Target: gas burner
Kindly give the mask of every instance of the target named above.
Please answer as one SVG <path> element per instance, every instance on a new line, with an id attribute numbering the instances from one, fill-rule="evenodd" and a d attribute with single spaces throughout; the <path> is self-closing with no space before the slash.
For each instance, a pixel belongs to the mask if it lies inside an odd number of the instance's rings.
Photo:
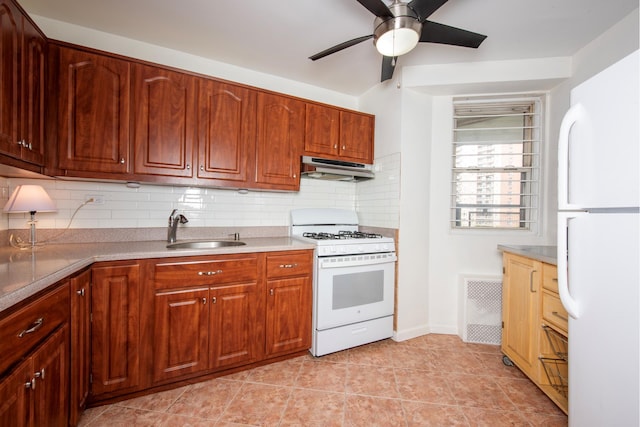
<path id="1" fill-rule="evenodd" d="M 331 233 L 321 232 L 307 232 L 303 233 L 303 237 L 305 237 L 317 240 L 334 240 L 338 238 L 335 234 Z"/>

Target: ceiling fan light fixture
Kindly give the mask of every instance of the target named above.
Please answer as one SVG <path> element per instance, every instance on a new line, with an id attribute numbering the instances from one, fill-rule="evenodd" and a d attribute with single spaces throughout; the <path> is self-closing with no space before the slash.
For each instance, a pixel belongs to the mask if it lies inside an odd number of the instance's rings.
<path id="1" fill-rule="evenodd" d="M 417 19 L 409 16 L 400 16 L 386 20 L 378 25 L 374 32 L 374 44 L 379 53 L 385 56 L 396 57 L 408 53 L 418 44 L 420 37 L 422 25 Z"/>

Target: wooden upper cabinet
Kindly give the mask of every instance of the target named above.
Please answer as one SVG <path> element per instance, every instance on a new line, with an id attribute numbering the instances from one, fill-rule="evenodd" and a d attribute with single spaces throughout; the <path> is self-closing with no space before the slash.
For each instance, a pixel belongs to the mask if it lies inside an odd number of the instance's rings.
<path id="1" fill-rule="evenodd" d="M 306 103 L 306 109 L 304 154 L 311 156 L 319 156 L 342 160 L 373 164 L 373 157 L 374 117 L 370 115 L 351 111 L 342 110 L 329 106 L 318 104 Z"/>
<path id="2" fill-rule="evenodd" d="M 134 95 L 133 99 L 135 128 L 134 133 L 134 173 L 139 174 L 159 175 L 189 178 L 193 176 L 193 148 L 195 144 L 196 126 L 197 122 L 196 111 L 197 96 L 196 91 L 196 77 L 156 67 L 134 64 Z"/>
<path id="3" fill-rule="evenodd" d="M 374 120 L 373 116 L 360 113 L 345 111 L 340 111 L 340 137 L 339 156 L 343 159 L 352 160 L 369 164 L 373 163 Z"/>
<path id="4" fill-rule="evenodd" d="M 20 76 L 20 40 L 22 28 L 22 18 L 19 10 L 11 1 L 0 0 L 0 132 L 0 151 L 11 156 L 19 156 L 20 148 L 18 141 L 20 110 Z"/>
<path id="5" fill-rule="evenodd" d="M 215 184 L 224 185 L 241 185 L 253 179 L 252 167 L 255 163 L 253 155 L 255 142 L 256 92 L 250 89 L 206 79 L 200 79 L 199 86 L 199 104 L 198 165 L 197 178 L 216 179 Z"/>
<path id="6" fill-rule="evenodd" d="M 92 172 L 125 173 L 129 171 L 129 144 L 130 64 L 123 60 L 59 46 L 59 93 L 58 116 L 58 162 L 61 169 Z"/>
<path id="7" fill-rule="evenodd" d="M 46 38 L 11 1 L 0 0 L 0 153 L 39 166 L 44 165 L 45 76 Z"/>
<path id="8" fill-rule="evenodd" d="M 305 106 L 304 101 L 259 91 L 257 105 L 256 178 L 255 176 L 256 187 L 260 188 L 298 191 L 300 183 L 300 157 L 303 151 Z"/>
<path id="9" fill-rule="evenodd" d="M 45 98 L 46 58 L 47 46 L 45 38 L 32 23 L 23 16 L 22 71 L 22 83 L 21 132 L 19 137 L 21 153 L 20 158 L 28 162 L 40 165 L 44 165 L 45 133 Z"/>
<path id="10" fill-rule="evenodd" d="M 306 108 L 305 131 L 305 144 L 304 149 L 306 154 L 311 155 L 323 155 L 336 156 L 338 153 L 340 129 L 340 111 L 334 108 L 316 104 L 307 103 Z"/>

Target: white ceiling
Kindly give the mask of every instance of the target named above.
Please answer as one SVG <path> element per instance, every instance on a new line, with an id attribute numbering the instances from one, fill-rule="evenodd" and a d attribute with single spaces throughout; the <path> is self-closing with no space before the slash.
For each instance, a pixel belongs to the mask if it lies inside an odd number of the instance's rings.
<path id="1" fill-rule="evenodd" d="M 103 31 L 215 60 L 356 96 L 379 83 L 381 59 L 370 40 L 314 62 L 309 56 L 341 42 L 372 33 L 374 16 L 355 0 L 180 0 L 18 0 L 28 13 Z M 484 34 L 489 36 L 477 50 L 451 46 L 421 43 L 412 51 L 398 60 L 396 74 L 403 65 L 421 65 L 513 59 L 570 56 L 638 7 L 638 0 L 450 0 L 431 16 L 430 20 Z"/>

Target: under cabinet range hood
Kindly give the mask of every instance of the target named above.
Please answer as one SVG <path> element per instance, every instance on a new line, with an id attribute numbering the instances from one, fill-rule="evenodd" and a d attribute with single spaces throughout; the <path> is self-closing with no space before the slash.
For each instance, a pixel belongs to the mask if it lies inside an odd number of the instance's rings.
<path id="1" fill-rule="evenodd" d="M 354 162 L 345 161 L 308 156 L 302 156 L 302 168 L 301 175 L 302 177 L 326 180 L 343 181 L 359 181 L 374 178 L 373 165 Z"/>

